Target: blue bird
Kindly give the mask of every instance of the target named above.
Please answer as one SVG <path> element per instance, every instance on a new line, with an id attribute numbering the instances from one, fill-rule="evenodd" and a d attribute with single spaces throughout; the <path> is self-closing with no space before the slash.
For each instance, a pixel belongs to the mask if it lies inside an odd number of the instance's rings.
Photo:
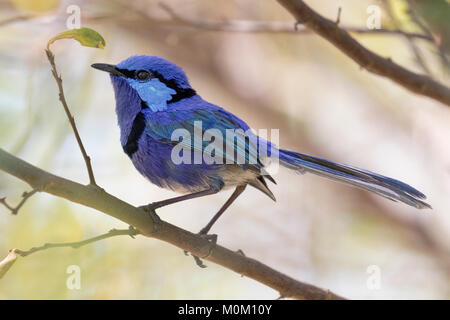
<path id="1" fill-rule="evenodd" d="M 249 185 L 258 189 L 275 201 L 275 197 L 268 187 L 266 180 L 276 182 L 265 170 L 268 160 L 277 157 L 281 165 L 300 173 L 309 172 L 372 192 L 394 201 L 400 201 L 419 209 L 432 207 L 420 199 L 426 199 L 425 195 L 414 188 L 400 181 L 348 165 L 293 151 L 278 148 L 267 141 L 256 136 L 246 137 L 238 133 L 234 139 L 226 139 L 222 142 L 223 150 L 208 148 L 208 144 L 203 141 L 199 143 L 181 140 L 181 150 L 191 152 L 189 160 L 200 154 L 225 159 L 221 163 L 208 161 L 203 157 L 199 163 L 188 161 L 175 163 L 173 159 L 173 149 L 179 146 L 180 140 L 174 141 L 172 134 L 175 130 L 182 129 L 195 136 L 195 130 L 201 130 L 200 135 L 211 129 L 224 134 L 229 130 L 241 129 L 246 132 L 250 128 L 244 121 L 222 108 L 202 99 L 191 86 L 186 75 L 180 67 L 160 57 L 154 56 L 132 56 L 116 65 L 94 63 L 92 67 L 109 73 L 115 93 L 120 138 L 123 149 L 139 172 L 157 186 L 169 189 L 185 195 L 149 204 L 149 208 L 154 209 L 181 201 L 213 194 L 228 188 L 235 188 L 234 192 L 206 226 L 199 233 L 206 236 L 212 226 L 223 213 L 242 192 Z M 261 153 L 262 143 L 266 143 L 271 152 Z M 240 155 L 245 161 L 236 161 Z"/>

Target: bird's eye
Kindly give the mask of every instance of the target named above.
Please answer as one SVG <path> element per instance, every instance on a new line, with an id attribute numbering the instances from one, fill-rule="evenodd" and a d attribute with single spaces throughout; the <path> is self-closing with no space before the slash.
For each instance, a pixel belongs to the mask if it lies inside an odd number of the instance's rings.
<path id="1" fill-rule="evenodd" d="M 151 75 L 148 71 L 144 70 L 140 70 L 136 72 L 136 75 L 137 79 L 141 80 L 145 80 L 149 79 Z"/>

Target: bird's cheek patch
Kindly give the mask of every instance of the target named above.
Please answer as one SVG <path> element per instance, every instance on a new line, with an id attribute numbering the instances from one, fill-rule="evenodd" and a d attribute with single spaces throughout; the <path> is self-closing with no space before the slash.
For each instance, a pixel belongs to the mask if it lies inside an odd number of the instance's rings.
<path id="1" fill-rule="evenodd" d="M 160 111 L 167 109 L 167 102 L 172 99 L 172 95 L 176 95 L 176 91 L 168 87 L 158 79 L 153 78 L 149 81 L 144 82 L 133 79 L 126 79 L 134 90 L 135 89 L 141 99 L 146 102 L 151 111 L 155 112 Z"/>

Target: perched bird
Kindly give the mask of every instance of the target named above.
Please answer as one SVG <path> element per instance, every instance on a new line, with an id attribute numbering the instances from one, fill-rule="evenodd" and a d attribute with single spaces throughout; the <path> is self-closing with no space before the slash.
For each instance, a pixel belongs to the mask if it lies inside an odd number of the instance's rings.
<path id="1" fill-rule="evenodd" d="M 400 201 L 419 209 L 432 207 L 420 199 L 426 199 L 425 195 L 414 188 L 400 181 L 365 170 L 302 153 L 278 148 L 266 140 L 255 137 L 246 137 L 237 133 L 236 138 L 223 140 L 223 151 L 211 151 L 206 142 L 194 143 L 182 140 L 181 146 L 183 150 L 192 152 L 191 158 L 199 154 L 222 158 L 222 163 L 212 163 L 202 158 L 198 164 L 187 161 L 180 163 L 174 161 L 172 151 L 181 141 L 174 141 L 172 134 L 175 130 L 182 129 L 194 136 L 196 131 L 200 130 L 200 136 L 211 128 L 226 135 L 227 130 L 240 129 L 245 132 L 250 128 L 244 121 L 222 108 L 202 99 L 191 86 L 186 75 L 180 67 L 160 57 L 154 56 L 132 56 L 116 65 L 96 63 L 92 67 L 109 73 L 115 93 L 116 107 L 122 147 L 138 171 L 156 185 L 184 194 L 177 197 L 153 203 L 148 206 L 153 209 L 181 201 L 213 194 L 230 187 L 235 188 L 232 195 L 199 234 L 206 235 L 215 222 L 248 185 L 255 187 L 274 200 L 276 199 L 265 181 L 276 182 L 264 169 L 269 160 L 276 157 L 281 165 L 300 173 L 309 172 L 367 190 L 394 201 Z M 269 152 L 261 153 L 262 142 L 267 143 Z M 239 156 L 246 161 L 236 161 Z"/>

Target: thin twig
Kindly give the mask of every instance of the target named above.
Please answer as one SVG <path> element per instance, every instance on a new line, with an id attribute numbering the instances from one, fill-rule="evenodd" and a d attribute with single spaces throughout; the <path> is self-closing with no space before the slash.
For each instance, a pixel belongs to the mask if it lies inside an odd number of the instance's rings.
<path id="1" fill-rule="evenodd" d="M 342 10 L 342 7 L 339 7 L 338 10 L 337 17 L 335 23 L 337 25 L 341 24 L 340 23 L 341 14 Z"/>
<path id="2" fill-rule="evenodd" d="M 80 136 L 77 129 L 74 118 L 71 113 L 67 104 L 64 93 L 62 82 L 62 78 L 58 75 L 56 67 L 53 53 L 47 47 L 46 52 L 49 62 L 51 66 L 53 76 L 57 84 L 59 91 L 59 99 L 64 109 L 66 114 L 75 136 L 77 142 L 83 157 L 89 175 L 90 185 L 97 186 L 91 164 L 91 160 L 86 151 L 83 144 Z"/>
<path id="3" fill-rule="evenodd" d="M 20 209 L 30 197 L 34 195 L 34 194 L 39 191 L 36 189 L 31 190 L 33 191 L 28 192 L 24 192 L 22 195 L 22 199 L 16 207 L 12 207 L 12 206 L 8 204 L 5 197 L 1 198 L 0 199 L 0 203 L 4 205 L 7 209 L 11 211 L 12 214 L 17 214 Z"/>
<path id="4" fill-rule="evenodd" d="M 408 11 L 409 14 L 412 22 L 418 26 L 420 28 L 422 32 L 434 40 L 435 40 L 433 35 L 432 33 L 426 25 L 421 21 L 419 16 L 414 8 L 414 4 L 409 0 L 407 0 L 409 10 Z"/>
<path id="5" fill-rule="evenodd" d="M 437 48 L 439 55 L 444 66 L 448 67 L 449 69 L 450 63 L 446 56 L 444 48 L 440 45 L 440 42 L 431 31 L 428 27 L 426 22 L 423 22 L 416 10 L 414 4 L 409 0 L 407 0 L 408 5 L 409 7 L 408 11 L 411 21 L 418 26 L 421 31 L 425 34 L 433 39 L 433 42 Z"/>
<path id="6" fill-rule="evenodd" d="M 23 257 L 30 255 L 36 252 L 54 248 L 68 247 L 76 249 L 94 242 L 113 237 L 125 235 L 128 235 L 134 238 L 134 236 L 140 234 L 140 232 L 131 226 L 130 228 L 126 229 L 112 229 L 106 233 L 101 235 L 77 242 L 57 243 L 47 243 L 43 245 L 38 247 L 34 247 L 30 249 L 25 251 L 18 249 L 14 249 L 15 253 Z"/>
<path id="7" fill-rule="evenodd" d="M 426 74 L 432 77 L 432 74 L 430 70 L 427 66 L 424 60 L 421 52 L 419 48 L 415 43 L 413 39 L 413 38 L 405 36 L 405 40 L 406 39 L 409 46 L 415 57 L 418 64 Z M 394 15 L 391 8 L 390 4 L 387 0 L 383 0 L 382 2 L 389 17 L 394 25 L 395 29 L 401 29 L 398 21 Z"/>
<path id="8" fill-rule="evenodd" d="M 228 32 L 255 33 L 275 33 L 310 34 L 314 33 L 311 30 L 301 25 L 301 21 L 296 22 L 293 28 L 292 23 L 281 21 L 273 21 L 269 22 L 265 21 L 239 20 L 213 21 L 208 21 L 185 17 L 177 12 L 165 3 L 159 3 L 160 7 L 172 18 L 172 22 L 177 22 L 184 26 L 211 31 Z M 433 41 L 433 37 L 418 33 L 408 33 L 401 30 L 377 29 L 369 29 L 364 27 L 344 26 L 340 26 L 347 31 L 358 34 L 377 35 L 401 35 L 407 37 L 420 39 L 428 41 Z M 340 24 L 340 10 L 338 12 L 336 23 Z M 158 20 L 158 23 L 163 24 L 171 21 Z M 145 19 L 154 20 L 154 18 L 145 15 Z M 141 16 L 146 13 L 141 12 Z"/>

